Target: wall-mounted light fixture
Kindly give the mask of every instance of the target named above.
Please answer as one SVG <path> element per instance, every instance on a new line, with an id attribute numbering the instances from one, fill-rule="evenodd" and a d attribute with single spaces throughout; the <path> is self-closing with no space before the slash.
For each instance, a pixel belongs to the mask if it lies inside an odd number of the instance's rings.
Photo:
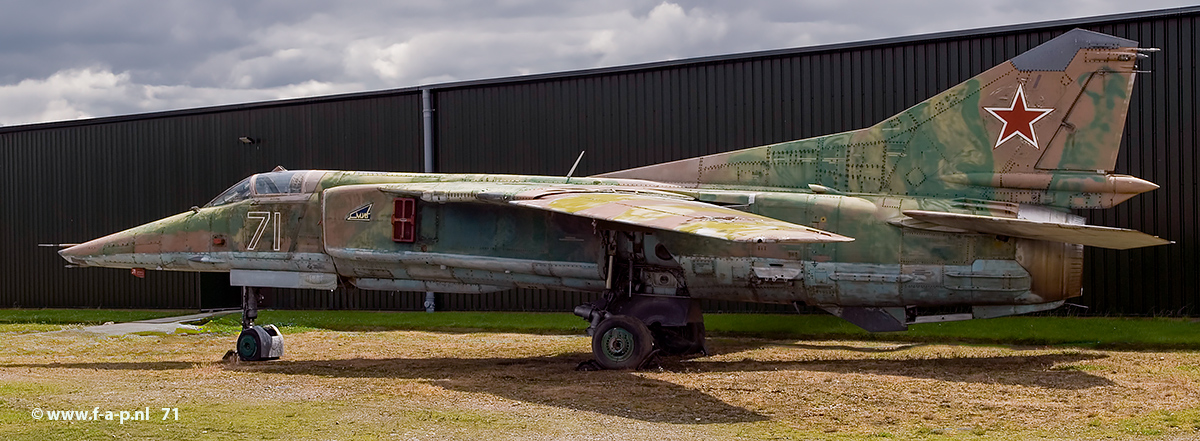
<path id="1" fill-rule="evenodd" d="M 237 139 L 244 144 L 256 144 L 260 142 L 261 140 L 246 136 L 242 136 Z"/>

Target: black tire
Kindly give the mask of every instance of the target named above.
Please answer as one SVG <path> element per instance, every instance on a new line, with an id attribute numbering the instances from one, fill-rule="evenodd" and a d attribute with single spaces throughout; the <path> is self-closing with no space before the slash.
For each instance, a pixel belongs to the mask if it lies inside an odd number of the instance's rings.
<path id="1" fill-rule="evenodd" d="M 245 361 L 258 361 L 261 359 L 259 355 L 262 344 L 259 334 L 253 328 L 243 330 L 239 335 L 236 342 L 236 351 L 240 360 Z"/>
<path id="2" fill-rule="evenodd" d="M 706 337 L 704 323 L 690 323 L 685 326 L 673 327 L 658 327 L 653 331 L 655 347 L 666 355 L 686 356 L 705 352 L 704 346 Z"/>
<path id="3" fill-rule="evenodd" d="M 597 326 L 593 335 L 593 353 L 598 365 L 604 369 L 617 370 L 635 369 L 641 365 L 653 350 L 653 336 L 645 324 L 636 318 L 620 315 L 614 315 L 608 317 Z"/>

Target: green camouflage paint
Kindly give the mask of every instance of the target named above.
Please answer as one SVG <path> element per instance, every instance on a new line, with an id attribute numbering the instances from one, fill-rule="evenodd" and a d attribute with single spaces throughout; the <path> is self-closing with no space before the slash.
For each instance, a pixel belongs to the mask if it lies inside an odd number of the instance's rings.
<path id="1" fill-rule="evenodd" d="M 1078 30 L 973 77 L 868 128 L 580 178 L 507 175 L 314 171 L 262 173 L 236 185 L 207 206 L 62 250 L 62 256 L 75 265 L 193 271 L 243 271 L 265 282 L 286 279 L 255 276 L 283 273 L 302 274 L 281 287 L 332 287 L 335 279 L 369 289 L 485 292 L 517 287 L 547 288 L 817 305 L 853 321 L 858 313 L 886 313 L 903 322 L 906 307 L 971 306 L 977 318 L 1053 308 L 1081 291 L 1082 243 L 1124 249 L 1168 242 L 1136 232 L 1084 225 L 1072 208 L 1107 208 L 1157 186 L 1135 177 L 1113 174 L 1139 54 L 1135 42 Z M 288 188 L 263 194 L 259 185 Z"/>

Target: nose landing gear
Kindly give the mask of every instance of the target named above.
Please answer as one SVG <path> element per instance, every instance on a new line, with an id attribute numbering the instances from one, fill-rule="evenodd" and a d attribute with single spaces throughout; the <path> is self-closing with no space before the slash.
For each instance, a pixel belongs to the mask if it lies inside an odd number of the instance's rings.
<path id="1" fill-rule="evenodd" d="M 258 315 L 258 293 L 256 288 L 250 287 L 243 287 L 242 294 L 242 330 L 237 339 L 235 349 L 238 358 L 243 361 L 261 361 L 278 359 L 283 355 L 284 347 L 282 335 L 274 325 L 261 326 L 253 324 Z"/>

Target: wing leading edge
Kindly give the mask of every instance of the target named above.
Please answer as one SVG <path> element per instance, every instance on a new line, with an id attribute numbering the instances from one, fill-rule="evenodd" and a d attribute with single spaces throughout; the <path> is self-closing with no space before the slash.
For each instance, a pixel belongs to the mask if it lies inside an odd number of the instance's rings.
<path id="1" fill-rule="evenodd" d="M 636 226 L 675 231 L 736 242 L 771 243 L 823 243 L 852 241 L 852 238 L 768 217 L 697 201 L 642 194 L 602 193 L 564 193 L 544 196 L 528 200 L 516 200 L 509 203 L 516 205 Z"/>

